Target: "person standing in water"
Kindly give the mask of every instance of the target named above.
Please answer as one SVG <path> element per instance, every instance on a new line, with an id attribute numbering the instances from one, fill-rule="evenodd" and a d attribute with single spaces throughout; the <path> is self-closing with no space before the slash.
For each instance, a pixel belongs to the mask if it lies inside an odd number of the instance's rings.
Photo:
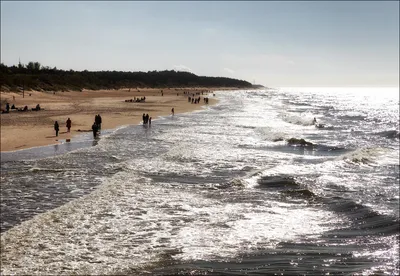
<path id="1" fill-rule="evenodd" d="M 97 123 L 95 121 L 92 126 L 93 136 L 95 139 L 97 137 L 98 127 Z"/>
<path id="2" fill-rule="evenodd" d="M 98 116 L 98 121 L 97 126 L 98 124 L 98 130 L 101 130 L 102 118 L 100 115 L 101 114 L 96 115 Z"/>
<path id="3" fill-rule="evenodd" d="M 56 132 L 56 138 L 58 136 L 59 128 L 59 126 L 58 121 L 55 121 L 54 125 L 54 129 Z"/>
<path id="4" fill-rule="evenodd" d="M 172 115 L 174 115 L 174 108 L 172 108 L 171 111 Z"/>

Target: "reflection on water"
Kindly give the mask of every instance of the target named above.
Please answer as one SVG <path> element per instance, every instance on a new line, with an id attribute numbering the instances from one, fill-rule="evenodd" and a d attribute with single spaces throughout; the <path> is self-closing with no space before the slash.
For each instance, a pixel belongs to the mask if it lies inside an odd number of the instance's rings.
<path id="1" fill-rule="evenodd" d="M 1 210 L 2 236 L 1 273 L 106 274 L 137 274 L 146 270 L 159 274 L 177 274 L 182 271 L 213 271 L 218 274 L 299 272 L 313 271 L 318 275 L 340 271 L 347 273 L 371 271 L 398 273 L 398 196 L 398 171 L 392 169 L 398 162 L 398 140 L 370 134 L 393 127 L 397 121 L 398 104 L 388 101 L 367 108 L 346 94 L 338 95 L 269 91 L 239 92 L 219 92 L 220 104 L 200 112 L 165 117 L 152 122 L 152 126 L 133 126 L 102 134 L 99 140 L 87 135 L 79 141 L 9 154 L 1 164 L 2 195 Z M 333 130 L 325 131 L 303 123 L 306 116 L 318 117 L 318 121 L 334 126 Z M 317 145 L 311 149 L 286 144 L 289 138 L 302 138 Z M 363 112 L 363 118 L 376 117 L 374 125 L 353 116 L 342 116 L 356 111 Z M 284 178 L 292 179 L 292 185 L 281 185 Z M 263 179 L 276 179 L 273 183 L 264 184 Z M 350 134 L 349 126 L 359 131 Z"/>

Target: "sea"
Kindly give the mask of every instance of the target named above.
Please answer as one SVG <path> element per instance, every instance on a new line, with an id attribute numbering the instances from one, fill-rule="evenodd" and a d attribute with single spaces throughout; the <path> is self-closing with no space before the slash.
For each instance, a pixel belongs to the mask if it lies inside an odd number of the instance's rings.
<path id="1" fill-rule="evenodd" d="M 1 153 L 1 275 L 273 275 L 399 275 L 399 88 L 342 87 L 270 88 L 253 90 L 217 91 L 208 97 L 218 99 L 218 103 L 194 112 L 164 116 L 154 120 L 151 126 L 131 125 L 103 131 L 96 140 L 89 133 L 78 136 L 68 143 Z"/>

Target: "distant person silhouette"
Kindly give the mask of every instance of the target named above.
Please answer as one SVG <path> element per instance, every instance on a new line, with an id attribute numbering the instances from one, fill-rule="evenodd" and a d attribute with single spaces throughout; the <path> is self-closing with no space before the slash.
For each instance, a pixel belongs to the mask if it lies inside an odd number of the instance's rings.
<path id="1" fill-rule="evenodd" d="M 59 126 L 58 121 L 55 121 L 54 125 L 54 129 L 56 132 L 56 138 L 58 136 L 59 130 Z"/>
<path id="2" fill-rule="evenodd" d="M 95 139 L 97 137 L 98 127 L 95 121 L 92 126 L 93 136 Z"/>
<path id="3" fill-rule="evenodd" d="M 96 115 L 98 116 L 98 121 L 97 126 L 98 124 L 98 130 L 101 130 L 102 118 L 100 115 L 101 114 Z"/>
<path id="4" fill-rule="evenodd" d="M 100 115 L 101 114 L 97 114 L 96 116 L 95 114 L 95 122 L 97 125 L 98 130 L 101 130 L 101 127 L 102 119 Z"/>
<path id="5" fill-rule="evenodd" d="M 67 132 L 70 132 L 70 130 L 72 123 L 69 117 L 66 122 Z"/>
<path id="6" fill-rule="evenodd" d="M 171 111 L 172 115 L 174 115 L 174 108 L 172 108 Z"/>

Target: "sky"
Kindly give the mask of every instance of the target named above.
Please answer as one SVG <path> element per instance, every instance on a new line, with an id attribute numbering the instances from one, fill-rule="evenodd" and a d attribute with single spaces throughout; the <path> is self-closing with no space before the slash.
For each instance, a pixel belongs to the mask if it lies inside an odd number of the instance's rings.
<path id="1" fill-rule="evenodd" d="M 236 78 L 270 87 L 333 86 L 399 86 L 399 1 L 393 1 L 314 1 L 308 2 L 290 1 L 173 1 L 146 2 L 138 1 L 87 1 L 36 1 L 1 1 L 1 62 L 7 65 L 37 61 L 44 65 L 61 69 L 86 70 L 148 71 L 159 70 L 172 70 L 189 71 L 202 76 L 220 76 Z"/>

